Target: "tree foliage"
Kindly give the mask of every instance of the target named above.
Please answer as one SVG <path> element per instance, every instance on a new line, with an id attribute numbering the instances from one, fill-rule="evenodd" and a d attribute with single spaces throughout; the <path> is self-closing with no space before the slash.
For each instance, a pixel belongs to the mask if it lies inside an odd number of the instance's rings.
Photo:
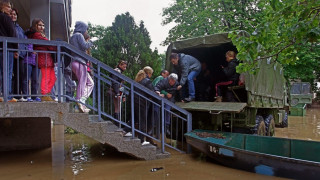
<path id="1" fill-rule="evenodd" d="M 163 10 L 163 15 L 164 19 L 162 23 L 165 25 L 173 22 L 177 25 L 169 31 L 169 35 L 163 44 L 169 44 L 170 42 L 187 38 L 212 34 L 222 32 L 228 32 L 233 31 L 230 36 L 238 51 L 238 59 L 243 61 L 237 69 L 240 72 L 256 72 L 259 61 L 263 59 L 267 59 L 279 62 L 284 66 L 285 76 L 289 79 L 299 79 L 310 82 L 319 77 L 320 71 L 319 67 L 320 45 L 319 41 L 320 33 L 319 24 L 320 0 L 175 0 L 171 6 Z M 248 31 L 248 36 L 239 36 L 240 30 Z"/>
<path id="2" fill-rule="evenodd" d="M 171 6 L 164 9 L 162 15 L 164 19 L 162 23 L 164 25 L 174 22 L 177 25 L 169 31 L 169 35 L 163 43 L 163 45 L 168 45 L 170 42 L 187 38 L 212 34 L 222 32 L 226 32 L 234 30 L 244 30 L 249 31 L 258 23 L 261 16 L 261 5 L 258 0 L 176 0 Z"/>
<path id="3" fill-rule="evenodd" d="M 89 30 L 90 35 L 99 39 L 95 44 L 95 46 L 92 51 L 92 55 L 96 58 L 103 62 L 112 67 L 116 67 L 118 60 L 124 60 L 128 61 L 127 71 L 125 71 L 125 75 L 133 79 L 138 71 L 145 66 L 151 66 L 154 70 L 155 73 L 159 73 L 161 70 L 161 59 L 159 55 L 157 50 L 152 51 L 150 48 L 151 42 L 150 38 L 149 33 L 145 27 L 142 20 L 139 25 L 136 24 L 133 17 L 127 12 L 127 13 L 116 16 L 114 21 L 111 27 L 95 26 L 90 23 Z"/>
<path id="4" fill-rule="evenodd" d="M 243 36 L 241 37 L 237 36 L 237 32 L 235 32 L 230 36 L 237 47 L 239 52 L 238 57 L 243 60 L 245 60 L 245 66 L 242 66 L 242 71 L 247 71 L 255 68 L 259 60 L 271 58 L 275 61 L 277 61 L 284 65 L 294 65 L 301 59 L 299 58 L 305 55 L 300 52 L 307 52 L 308 49 L 319 45 L 319 39 L 320 35 L 319 22 L 320 2 L 317 0 L 281 0 L 283 1 L 275 0 L 265 0 L 265 12 L 260 24 L 252 31 L 248 31 L 250 35 L 247 37 Z"/>

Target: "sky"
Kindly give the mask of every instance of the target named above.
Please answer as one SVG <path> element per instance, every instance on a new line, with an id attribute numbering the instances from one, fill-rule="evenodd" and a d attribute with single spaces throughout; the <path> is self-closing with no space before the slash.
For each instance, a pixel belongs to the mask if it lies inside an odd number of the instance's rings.
<path id="1" fill-rule="evenodd" d="M 161 16 L 163 8 L 169 7 L 173 2 L 173 0 L 88 0 L 72 0 L 72 29 L 76 21 L 80 21 L 89 22 L 95 25 L 101 25 L 106 27 L 111 26 L 115 19 L 116 15 L 123 14 L 128 11 L 134 19 L 137 25 L 139 24 L 141 20 L 144 21 L 144 24 L 149 33 L 152 42 L 151 49 L 154 50 L 156 46 L 160 54 L 166 51 L 167 47 L 161 46 L 160 43 L 164 41 L 168 35 L 169 30 L 175 25 L 171 24 L 163 26 L 161 24 L 163 17 Z"/>

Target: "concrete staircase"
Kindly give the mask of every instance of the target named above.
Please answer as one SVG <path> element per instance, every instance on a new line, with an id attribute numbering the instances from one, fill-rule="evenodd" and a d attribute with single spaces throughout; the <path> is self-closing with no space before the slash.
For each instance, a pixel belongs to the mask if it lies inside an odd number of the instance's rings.
<path id="1" fill-rule="evenodd" d="M 122 130 L 117 127 L 110 121 L 99 121 L 98 116 L 81 113 L 74 113 L 70 111 L 70 103 L 0 103 L 0 118 L 25 117 L 48 117 L 56 123 L 59 124 L 63 124 L 83 134 L 96 140 L 101 143 L 110 145 L 116 148 L 119 152 L 123 152 L 133 156 L 139 159 L 147 160 L 151 160 L 165 158 L 171 157 L 169 152 L 162 153 L 156 146 L 150 144 L 148 145 L 141 145 L 141 141 L 137 138 L 127 137 L 123 137 Z"/>

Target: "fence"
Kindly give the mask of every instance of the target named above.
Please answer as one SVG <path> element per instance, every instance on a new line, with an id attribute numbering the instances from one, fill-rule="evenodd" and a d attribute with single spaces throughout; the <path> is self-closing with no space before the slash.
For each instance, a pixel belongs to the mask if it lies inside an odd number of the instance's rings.
<path id="1" fill-rule="evenodd" d="M 159 96 L 133 80 L 117 72 L 112 68 L 92 57 L 82 52 L 65 42 L 61 41 L 48 41 L 28 39 L 21 39 L 5 37 L 0 37 L 0 42 L 3 46 L 0 50 L 2 55 L 0 67 L 0 95 L 2 92 L 3 101 L 7 102 L 14 97 L 18 99 L 31 99 L 35 100 L 38 97 L 45 97 L 50 96 L 56 99 L 58 103 L 69 101 L 75 103 L 84 105 L 91 110 L 90 114 L 98 115 L 100 121 L 110 120 L 126 131 L 130 131 L 133 136 L 143 139 L 160 143 L 162 152 L 164 152 L 166 146 L 181 152 L 184 152 L 190 149 L 185 142 L 184 133 L 191 131 L 192 125 L 191 114 L 185 110 L 180 108 L 173 103 Z M 87 99 L 81 99 L 74 97 L 72 91 L 75 87 L 73 80 L 78 80 L 72 72 L 72 66 L 77 65 L 86 68 L 90 68 L 91 73 L 90 77 L 94 85 L 91 90 L 90 85 L 83 91 L 90 95 Z M 53 57 L 56 77 L 54 92 L 50 88 L 50 83 L 43 80 L 48 80 L 48 77 L 43 69 L 38 69 L 39 61 L 40 56 L 45 57 L 44 64 L 50 64 L 50 57 Z M 15 44 L 33 45 L 34 49 L 19 50 L 19 54 L 25 54 L 27 58 L 35 56 L 36 64 L 32 65 L 28 64 L 22 59 L 18 60 L 12 58 L 17 49 L 10 48 L 9 44 Z M 120 84 L 122 93 L 121 97 L 116 97 L 112 88 L 112 84 Z M 51 94 L 41 94 L 39 89 L 50 89 Z M 84 63 L 74 58 L 76 56 L 89 63 Z M 115 106 L 120 107 L 121 111 L 115 113 Z M 13 68 L 14 62 L 17 65 Z M 14 81 L 10 80 L 13 76 Z M 120 101 L 115 100 L 120 98 Z M 120 79 L 123 81 L 116 81 Z M 52 67 L 48 68 L 52 70 Z"/>

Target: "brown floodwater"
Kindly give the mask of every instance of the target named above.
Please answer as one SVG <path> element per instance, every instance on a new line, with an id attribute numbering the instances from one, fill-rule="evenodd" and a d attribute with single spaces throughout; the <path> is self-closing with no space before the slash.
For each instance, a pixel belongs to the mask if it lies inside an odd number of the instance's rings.
<path id="1" fill-rule="evenodd" d="M 125 154 L 118 152 L 111 147 L 99 143 L 81 134 L 69 135 L 64 133 L 64 125 L 54 125 L 52 128 L 52 147 L 47 149 L 9 152 L 0 152 L 0 179 L 8 180 L 55 179 L 59 180 L 80 179 L 115 179 L 120 180 L 135 179 L 185 179 L 183 180 L 217 179 L 284 179 L 276 177 L 266 176 L 230 168 L 216 164 L 209 159 L 204 157 L 201 153 L 195 152 L 192 154 L 183 154 L 170 150 L 171 157 L 167 159 L 148 161 L 137 160 Z M 307 115 L 303 117 L 289 116 L 289 128 L 276 128 L 276 137 L 303 139 L 320 141 L 320 110 L 311 108 L 307 110 Z M 150 169 L 160 167 L 164 168 L 152 173 Z"/>

